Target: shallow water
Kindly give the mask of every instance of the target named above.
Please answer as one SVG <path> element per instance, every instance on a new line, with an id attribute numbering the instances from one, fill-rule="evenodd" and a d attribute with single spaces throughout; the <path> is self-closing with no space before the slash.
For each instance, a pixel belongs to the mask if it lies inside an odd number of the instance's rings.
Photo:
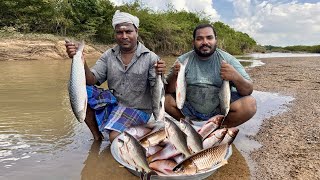
<path id="1" fill-rule="evenodd" d="M 283 96 L 276 93 L 271 93 L 258 91 L 254 91 L 252 95 L 256 99 L 257 105 L 257 111 L 255 115 L 251 119 L 245 123 L 239 126 L 239 132 L 234 142 L 234 143 L 237 148 L 245 158 L 248 164 L 249 164 L 250 172 L 254 171 L 255 164 L 250 158 L 249 156 L 251 152 L 261 147 L 261 144 L 253 139 L 253 138 L 258 132 L 264 120 L 284 112 L 288 110 L 287 105 L 291 103 L 295 99 L 290 96 Z"/>
<path id="2" fill-rule="evenodd" d="M 0 61 L 0 134 L 0 179 L 117 179 L 137 179 L 118 164 L 112 157 L 109 150 L 109 145 L 106 140 L 101 144 L 92 142 L 91 134 L 86 125 L 78 122 L 73 115 L 70 107 L 67 90 L 67 85 L 69 74 L 70 60 L 63 61 Z M 246 135 L 252 135 L 257 132 L 251 126 L 256 127 L 260 126 L 262 120 L 275 113 L 281 113 L 277 110 L 285 108 L 282 106 L 290 101 L 286 100 L 281 100 L 282 96 L 277 96 L 269 93 L 257 92 L 253 95 L 258 99 L 258 111 L 256 116 L 252 119 L 250 124 L 245 124 L 240 132 L 247 132 L 243 135 L 240 134 L 235 143 L 238 149 L 245 151 L 242 147 L 248 147 L 251 143 L 247 142 Z M 231 162 L 227 167 L 231 169 L 236 165 Z M 91 64 L 95 61 L 88 61 Z M 173 57 L 171 61 L 175 61 Z"/>
<path id="3" fill-rule="evenodd" d="M 320 56 L 320 53 L 282 53 L 274 52 L 272 53 L 256 53 L 250 54 L 246 57 L 259 58 L 259 59 L 262 58 L 268 58 L 285 57 L 316 57 Z"/>

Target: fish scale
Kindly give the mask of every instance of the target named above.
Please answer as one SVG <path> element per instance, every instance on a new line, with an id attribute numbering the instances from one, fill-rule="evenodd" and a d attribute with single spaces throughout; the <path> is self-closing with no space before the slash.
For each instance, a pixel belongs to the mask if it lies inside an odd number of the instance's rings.
<path id="1" fill-rule="evenodd" d="M 187 136 L 187 144 L 188 146 L 192 151 L 194 153 L 201 151 L 203 149 L 202 140 L 202 136 L 193 128 L 191 124 L 189 124 L 186 120 L 182 119 L 180 119 L 180 128 Z"/>
<path id="2" fill-rule="evenodd" d="M 84 121 L 86 116 L 87 102 L 86 80 L 84 66 L 83 58 L 84 42 L 82 41 L 79 46 L 76 53 L 73 57 L 71 67 L 70 78 L 68 87 L 70 102 L 73 112 L 75 116 L 79 122 L 83 122 Z"/>
<path id="3" fill-rule="evenodd" d="M 152 98 L 153 114 L 156 121 L 163 121 L 165 116 L 165 110 L 164 106 L 165 98 L 165 93 L 164 84 L 166 84 L 166 81 L 163 75 L 163 74 L 161 75 L 157 75 L 156 78 L 155 84 L 152 90 Z"/>
<path id="4" fill-rule="evenodd" d="M 187 86 L 185 78 L 185 72 L 186 66 L 189 60 L 190 59 L 186 59 L 183 63 L 180 63 L 180 69 L 178 73 L 176 84 L 176 99 L 177 107 L 181 110 L 185 102 L 186 96 L 186 86 Z"/>
<path id="5" fill-rule="evenodd" d="M 140 144 L 144 147 L 154 146 L 158 144 L 166 138 L 165 130 L 163 129 L 160 130 L 155 132 L 154 132 L 146 136 L 140 140 Z"/>
<path id="6" fill-rule="evenodd" d="M 146 151 L 138 141 L 132 136 L 128 133 L 124 131 L 124 144 L 127 148 L 128 152 L 128 154 L 131 158 L 132 161 L 135 162 L 135 168 L 141 172 L 145 172 L 148 173 L 152 171 L 149 167 L 146 156 Z"/>
<path id="7" fill-rule="evenodd" d="M 206 170 L 211 168 L 215 165 L 219 164 L 220 163 L 225 163 L 224 159 L 226 155 L 228 149 L 228 145 L 227 144 L 223 144 L 218 146 L 206 149 L 203 150 L 187 158 L 183 161 L 181 162 L 173 169 L 176 173 L 181 174 L 194 174 L 200 171 Z"/>
<path id="8" fill-rule="evenodd" d="M 182 153 L 187 157 L 191 155 L 191 154 L 187 145 L 187 138 L 185 133 L 171 120 L 167 118 L 165 118 L 165 130 L 167 138 L 170 142 L 176 149 Z"/>
<path id="9" fill-rule="evenodd" d="M 228 114 L 230 109 L 230 102 L 231 96 L 230 85 L 229 81 L 223 80 L 223 82 L 219 93 L 220 107 L 222 115 L 224 115 L 225 116 L 223 120 L 222 119 L 222 124 L 225 118 Z"/>

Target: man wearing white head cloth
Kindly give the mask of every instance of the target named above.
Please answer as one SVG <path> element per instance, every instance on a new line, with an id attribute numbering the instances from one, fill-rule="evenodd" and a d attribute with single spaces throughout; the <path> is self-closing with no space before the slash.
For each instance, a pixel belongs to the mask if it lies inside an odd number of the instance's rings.
<path id="1" fill-rule="evenodd" d="M 117 45 L 103 53 L 92 68 L 89 68 L 85 61 L 85 67 L 88 101 L 87 112 L 85 121 L 92 133 L 95 140 L 102 140 L 104 137 L 101 132 L 108 132 L 110 141 L 111 141 L 124 130 L 130 126 L 144 124 L 148 122 L 153 111 L 152 106 L 152 88 L 154 87 L 156 75 L 165 73 L 165 62 L 158 57 L 155 53 L 146 48 L 143 44 L 138 41 L 138 34 L 139 20 L 136 16 L 117 10 L 114 15 L 112 21 Z M 66 41 L 66 51 L 71 59 L 75 54 L 77 47 L 71 42 Z M 105 90 L 95 87 L 107 81 L 109 90 Z"/>
<path id="2" fill-rule="evenodd" d="M 137 17 L 130 14 L 129 13 L 121 12 L 118 10 L 117 10 L 114 15 L 112 21 L 112 25 L 115 30 L 115 26 L 118 24 L 124 23 L 128 23 L 132 24 L 137 28 L 139 28 L 139 19 Z"/>

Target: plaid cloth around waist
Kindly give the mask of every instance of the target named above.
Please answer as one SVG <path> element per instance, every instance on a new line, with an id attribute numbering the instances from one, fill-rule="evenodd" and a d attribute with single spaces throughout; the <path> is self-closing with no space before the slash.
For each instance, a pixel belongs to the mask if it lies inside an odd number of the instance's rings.
<path id="1" fill-rule="evenodd" d="M 105 90 L 101 88 L 94 86 L 87 86 L 88 102 L 89 106 L 95 111 L 95 117 L 100 131 L 107 130 L 113 130 L 119 132 L 123 132 L 126 128 L 134 125 L 138 125 L 147 123 L 150 118 L 151 114 L 149 114 L 137 109 L 125 107 L 118 105 L 117 99 L 114 96 L 109 90 Z"/>

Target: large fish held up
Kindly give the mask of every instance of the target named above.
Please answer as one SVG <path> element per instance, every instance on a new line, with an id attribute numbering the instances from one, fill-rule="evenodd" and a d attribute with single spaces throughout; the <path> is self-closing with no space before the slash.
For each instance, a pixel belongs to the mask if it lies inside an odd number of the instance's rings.
<path id="1" fill-rule="evenodd" d="M 230 85 L 229 81 L 223 80 L 223 82 L 221 88 L 219 92 L 220 108 L 222 115 L 224 115 L 224 118 L 222 122 L 223 122 L 226 117 L 227 116 L 230 109 L 230 105 L 231 95 Z"/>
<path id="2" fill-rule="evenodd" d="M 156 121 L 164 121 L 165 113 L 164 103 L 165 101 L 165 91 L 164 87 L 167 83 L 163 75 L 162 74 L 156 76 L 156 79 L 154 87 L 152 89 L 152 100 L 153 114 Z"/>
<path id="3" fill-rule="evenodd" d="M 82 41 L 79 45 L 79 46 L 76 53 L 73 57 L 71 67 L 70 78 L 68 87 L 70 102 L 73 112 L 75 116 L 79 122 L 83 122 L 84 121 L 86 116 L 87 102 L 86 80 L 84 66 L 83 52 L 85 43 Z M 65 41 L 68 42 L 68 40 Z"/>
<path id="4" fill-rule="evenodd" d="M 176 99 L 177 107 L 180 109 L 182 109 L 183 106 L 186 98 L 186 86 L 187 86 L 185 78 L 185 72 L 186 66 L 188 62 L 189 59 L 187 59 L 182 63 L 180 63 L 180 69 L 177 77 L 176 86 Z"/>

